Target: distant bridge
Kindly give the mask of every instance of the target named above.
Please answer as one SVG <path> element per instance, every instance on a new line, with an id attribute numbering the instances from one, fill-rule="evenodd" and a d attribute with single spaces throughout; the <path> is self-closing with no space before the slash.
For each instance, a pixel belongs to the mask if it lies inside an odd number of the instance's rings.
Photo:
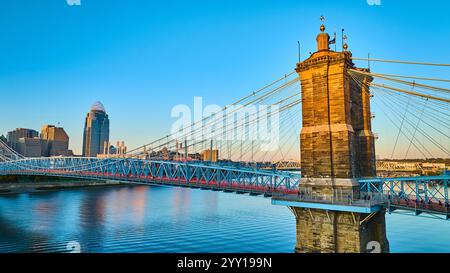
<path id="1" fill-rule="evenodd" d="M 300 172 L 301 170 L 301 165 L 300 161 L 294 160 L 282 160 L 275 163 L 270 166 L 266 166 L 261 169 L 269 170 L 273 170 L 292 171 Z"/>

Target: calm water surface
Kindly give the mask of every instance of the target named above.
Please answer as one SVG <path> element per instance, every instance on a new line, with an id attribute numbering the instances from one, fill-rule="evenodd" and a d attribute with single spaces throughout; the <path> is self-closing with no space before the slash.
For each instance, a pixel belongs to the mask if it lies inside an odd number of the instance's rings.
<path id="1" fill-rule="evenodd" d="M 31 194 L 6 195 L 0 196 L 0 252 L 67 252 L 67 244 L 72 241 L 79 242 L 82 252 L 293 252 L 295 241 L 295 220 L 288 208 L 271 205 L 270 199 L 259 197 L 193 189 L 164 187 L 136 186 L 115 187 L 68 190 Z M 392 252 L 450 252 L 450 221 L 394 214 L 387 216 L 388 237 Z"/>

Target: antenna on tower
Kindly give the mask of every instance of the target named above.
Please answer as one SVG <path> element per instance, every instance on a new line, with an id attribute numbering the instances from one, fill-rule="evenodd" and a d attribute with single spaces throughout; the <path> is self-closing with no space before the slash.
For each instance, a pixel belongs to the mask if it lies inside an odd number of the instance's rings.
<path id="1" fill-rule="evenodd" d="M 324 32 L 325 30 L 324 21 L 325 23 L 325 17 L 322 15 L 320 18 L 320 19 L 322 23 L 320 28 L 321 32 Z"/>
<path id="2" fill-rule="evenodd" d="M 343 37 L 344 44 L 343 45 L 343 50 L 346 51 L 347 51 L 348 47 L 347 40 L 348 38 L 345 34 Z"/>
<path id="3" fill-rule="evenodd" d="M 324 23 L 325 19 L 325 18 L 322 14 L 320 18 L 321 22 L 322 20 L 322 25 Z"/>
<path id="4" fill-rule="evenodd" d="M 334 30 L 334 40 L 333 38 L 335 47 L 335 53 L 337 50 L 337 41 L 336 28 Z"/>
<path id="5" fill-rule="evenodd" d="M 336 29 L 334 32 L 334 38 L 331 40 L 329 42 L 330 45 L 333 44 L 335 45 L 335 52 L 336 50 Z"/>

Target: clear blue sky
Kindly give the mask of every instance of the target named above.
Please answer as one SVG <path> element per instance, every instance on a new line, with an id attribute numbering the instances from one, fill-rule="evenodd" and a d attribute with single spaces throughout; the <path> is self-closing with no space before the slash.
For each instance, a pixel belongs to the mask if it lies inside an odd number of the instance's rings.
<path id="1" fill-rule="evenodd" d="M 225 105 L 294 69 L 297 58 L 297 40 L 301 41 L 304 53 L 315 50 L 315 38 L 320 25 L 319 16 L 324 14 L 328 31 L 345 28 L 349 38 L 350 49 L 354 56 L 366 56 L 369 51 L 374 57 L 450 63 L 449 47 L 450 43 L 450 1 L 403 1 L 381 0 L 381 6 L 369 6 L 366 0 L 316 1 L 293 0 L 215 1 L 81 0 L 81 6 L 68 6 L 65 0 L 3 0 L 0 7 L 0 86 L 1 94 L 0 121 L 0 134 L 18 127 L 39 129 L 43 124 L 60 122 L 71 137 L 71 149 L 80 154 L 85 114 L 95 100 L 103 101 L 111 120 L 111 140 L 125 140 L 130 148 L 168 133 L 172 122 L 170 111 L 175 104 L 193 104 L 193 96 L 203 96 L 205 103 Z M 398 67 L 376 65 L 373 70 L 379 69 L 383 72 L 397 72 Z M 449 78 L 448 71 L 432 75 Z"/>

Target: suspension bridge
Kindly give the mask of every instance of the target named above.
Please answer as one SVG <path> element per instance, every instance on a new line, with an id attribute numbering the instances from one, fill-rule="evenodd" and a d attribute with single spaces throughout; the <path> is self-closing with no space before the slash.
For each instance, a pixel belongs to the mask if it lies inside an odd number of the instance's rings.
<path id="1" fill-rule="evenodd" d="M 0 175 L 31 175 L 65 177 L 80 179 L 118 180 L 130 183 L 189 187 L 272 197 L 272 204 L 288 206 L 297 218 L 297 252 L 309 251 L 360 252 L 364 248 L 340 242 L 354 237 L 361 243 L 376 239 L 382 243 L 388 252 L 388 244 L 383 234 L 384 212 L 404 211 L 423 216 L 450 218 L 448 187 L 450 174 L 446 172 L 433 176 L 377 177 L 375 170 L 375 147 L 390 147 L 382 151 L 391 159 L 426 158 L 448 158 L 450 154 L 450 98 L 449 79 L 411 75 L 389 74 L 355 67 L 355 62 L 383 63 L 392 65 L 413 66 L 448 69 L 450 64 L 388 60 L 353 57 L 346 43 L 340 53 L 329 49 L 329 37 L 323 25 L 317 38 L 318 50 L 307 59 L 298 63 L 296 70 L 241 98 L 229 105 L 189 124 L 181 124 L 172 133 L 130 151 L 123 156 L 114 158 L 64 157 L 38 158 L 25 158 L 0 140 Z M 326 235 L 325 228 L 319 230 L 320 240 L 316 237 L 317 223 L 331 224 L 335 235 Z M 372 132 L 372 128 L 382 130 L 380 138 Z M 343 225 L 356 230 L 349 235 Z M 322 238 L 334 238 L 326 244 Z M 378 111 L 376 119 L 371 109 Z"/>

